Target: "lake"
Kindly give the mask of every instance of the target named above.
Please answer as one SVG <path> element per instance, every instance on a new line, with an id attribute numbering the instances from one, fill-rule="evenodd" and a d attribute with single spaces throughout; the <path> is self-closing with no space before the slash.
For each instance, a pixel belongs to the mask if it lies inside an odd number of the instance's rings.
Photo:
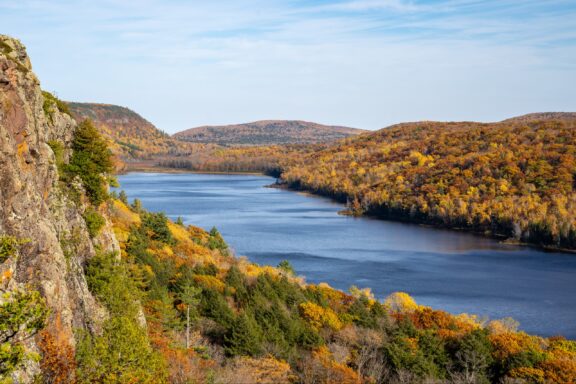
<path id="1" fill-rule="evenodd" d="M 215 225 L 236 254 L 261 264 L 276 265 L 284 259 L 289 260 L 297 272 L 311 282 L 326 282 L 335 288 L 346 290 L 352 285 L 370 288 L 380 300 L 395 291 L 406 291 L 422 304 L 454 313 L 468 312 L 493 319 L 511 317 L 519 321 L 523 330 L 546 336 L 561 334 L 576 339 L 576 255 L 545 251 L 502 244 L 493 239 L 459 232 L 367 218 L 355 218 L 337 214 L 344 206 L 328 199 L 307 194 L 265 187 L 276 180 L 267 176 L 242 175 L 130 173 L 119 177 L 121 188 L 126 191 L 130 199 L 141 199 L 144 207 L 151 211 L 164 211 L 171 218 L 183 217 L 186 224 L 192 224 L 209 230 Z"/>

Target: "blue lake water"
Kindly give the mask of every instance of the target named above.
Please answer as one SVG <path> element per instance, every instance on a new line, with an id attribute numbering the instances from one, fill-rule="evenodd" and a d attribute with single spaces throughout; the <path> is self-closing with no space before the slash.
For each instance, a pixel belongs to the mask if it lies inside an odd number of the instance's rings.
<path id="1" fill-rule="evenodd" d="M 238 175 L 130 173 L 119 177 L 121 188 L 127 192 L 130 199 L 141 199 L 145 208 L 152 211 L 165 211 L 172 219 L 182 215 L 186 223 L 209 229 L 216 225 L 237 255 L 242 255 L 257 263 L 275 265 L 286 258 L 308 282 L 326 282 L 337 288 L 346 290 L 352 285 L 371 288 L 378 299 L 396 291 L 406 291 L 420 303 L 455 313 L 468 312 L 495 319 L 509 316 L 519 321 L 523 330 L 547 336 L 559 334 L 576 339 L 576 255 L 542 251 L 530 248 L 505 245 L 495 240 L 464 233 L 367 218 L 354 218 L 337 214 L 344 207 L 328 199 L 295 192 L 263 187 L 275 181 L 267 176 Z"/>

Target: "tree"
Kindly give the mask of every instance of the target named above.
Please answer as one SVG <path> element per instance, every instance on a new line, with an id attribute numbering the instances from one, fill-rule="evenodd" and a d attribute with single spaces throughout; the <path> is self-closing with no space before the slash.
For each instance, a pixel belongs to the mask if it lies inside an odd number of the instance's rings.
<path id="1" fill-rule="evenodd" d="M 104 322 L 102 334 L 91 334 L 87 332 L 79 332 L 78 337 L 79 341 L 77 352 L 78 377 L 81 383 L 106 382 L 129 382 L 150 383 L 165 382 L 165 374 L 164 363 L 156 352 L 152 350 L 146 331 L 139 323 L 140 309 L 139 302 L 141 294 L 131 276 L 128 266 L 125 261 L 118 259 L 114 253 L 104 253 L 94 256 L 88 263 L 85 273 L 89 288 L 94 295 L 104 304 L 110 313 L 110 317 Z"/>
<path id="2" fill-rule="evenodd" d="M 278 268 L 286 273 L 291 276 L 295 275 L 295 271 L 293 267 L 289 261 L 287 260 L 283 260 L 278 264 Z"/>
<path id="3" fill-rule="evenodd" d="M 185 285 L 187 286 L 182 287 L 180 292 L 179 297 L 182 302 L 186 307 L 186 348 L 188 349 L 190 346 L 190 307 L 192 306 L 196 307 L 200 301 L 199 295 L 200 296 L 202 289 L 200 288 L 189 285 Z"/>
<path id="4" fill-rule="evenodd" d="M 166 382 L 166 374 L 165 365 L 162 359 L 151 347 L 145 329 L 141 327 L 130 317 L 120 316 L 113 317 L 105 322 L 103 331 L 101 335 L 91 335 L 87 333 L 80 333 L 77 350 L 78 378 L 80 383 L 162 383 Z"/>
<path id="5" fill-rule="evenodd" d="M 107 174 L 113 173 L 114 167 L 111 153 L 105 140 L 90 120 L 84 120 L 76 129 L 72 145 L 73 153 L 68 166 L 67 171 L 73 175 L 78 175 L 82 181 L 88 197 L 93 205 L 97 206 L 105 200 L 108 196 L 107 190 L 108 180 Z"/>
<path id="6" fill-rule="evenodd" d="M 106 223 L 104 217 L 98 213 L 99 212 L 89 206 L 84 213 L 83 216 L 89 233 L 92 238 L 96 237 L 99 233 L 101 229 Z"/>
<path id="7" fill-rule="evenodd" d="M 168 219 L 165 213 L 161 212 L 155 213 L 150 212 L 146 212 L 141 214 L 142 220 L 142 228 L 150 233 L 150 239 L 162 242 L 166 244 L 174 244 L 175 241 L 169 228 L 168 227 Z"/>
<path id="8" fill-rule="evenodd" d="M 125 191 L 123 190 L 121 190 L 119 194 L 119 200 L 127 206 L 129 205 L 128 201 L 128 197 Z"/>
<path id="9" fill-rule="evenodd" d="M 137 199 L 134 199 L 132 204 L 131 207 L 133 211 L 137 213 L 141 213 L 143 210 L 141 200 Z"/>
<path id="10" fill-rule="evenodd" d="M 218 249 L 224 251 L 228 250 L 228 246 L 217 229 L 214 226 L 209 233 L 210 236 L 208 240 L 208 247 L 211 249 Z"/>
<path id="11" fill-rule="evenodd" d="M 224 338 L 225 342 L 225 350 L 227 354 L 231 356 L 244 355 L 256 356 L 262 352 L 261 341 L 262 335 L 260 334 L 258 326 L 252 315 L 244 312 L 233 321 L 231 326 Z"/>
<path id="12" fill-rule="evenodd" d="M 385 305 L 391 310 L 395 312 L 412 312 L 417 309 L 418 309 L 418 305 L 411 296 L 404 292 L 394 292 L 388 296 L 385 300 Z"/>

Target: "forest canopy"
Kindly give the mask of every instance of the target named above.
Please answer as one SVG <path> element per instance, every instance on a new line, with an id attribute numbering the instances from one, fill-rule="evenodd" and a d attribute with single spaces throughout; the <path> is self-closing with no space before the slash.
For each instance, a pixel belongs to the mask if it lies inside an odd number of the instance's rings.
<path id="1" fill-rule="evenodd" d="M 348 204 L 351 213 L 373 215 L 385 218 L 425 223 L 452 228 L 461 228 L 545 246 L 576 249 L 576 201 L 575 184 L 576 162 L 576 119 L 539 121 L 513 121 L 491 124 L 469 123 L 437 123 L 429 122 L 402 124 L 381 130 L 375 133 L 341 141 L 338 145 L 305 156 L 302 161 L 283 169 L 282 178 L 291 188 L 303 189 L 333 197 Z"/>

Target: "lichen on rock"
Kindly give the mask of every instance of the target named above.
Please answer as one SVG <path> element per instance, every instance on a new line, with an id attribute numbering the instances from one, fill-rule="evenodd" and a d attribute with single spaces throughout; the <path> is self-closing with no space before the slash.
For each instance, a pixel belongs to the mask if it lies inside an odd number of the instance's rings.
<path id="1" fill-rule="evenodd" d="M 45 99 L 24 47 L 19 41 L 0 34 L 0 234 L 29 239 L 21 248 L 19 257 L 10 268 L 13 272 L 14 284 L 24 284 L 32 286 L 42 294 L 50 311 L 48 330 L 58 325 L 58 332 L 67 336 L 63 342 L 75 348 L 74 332 L 79 329 L 97 331 L 101 321 L 107 317 L 106 310 L 98 303 L 90 292 L 83 271 L 84 263 L 95 255 L 97 251 L 119 253 L 119 246 L 106 215 L 106 207 L 100 208 L 106 223 L 95 238 L 90 237 L 82 215 L 86 209 L 86 199 L 75 200 L 70 198 L 65 187 L 60 182 L 55 154 L 49 143 L 57 142 L 62 144 L 64 161 L 68 159 L 71 152 L 70 145 L 77 125 L 72 117 L 56 108 L 47 117 L 44 109 Z M 38 363 L 31 362 L 18 375 L 20 382 L 28 382 L 38 371 Z M 27 348 L 37 350 L 38 338 L 27 340 Z"/>

